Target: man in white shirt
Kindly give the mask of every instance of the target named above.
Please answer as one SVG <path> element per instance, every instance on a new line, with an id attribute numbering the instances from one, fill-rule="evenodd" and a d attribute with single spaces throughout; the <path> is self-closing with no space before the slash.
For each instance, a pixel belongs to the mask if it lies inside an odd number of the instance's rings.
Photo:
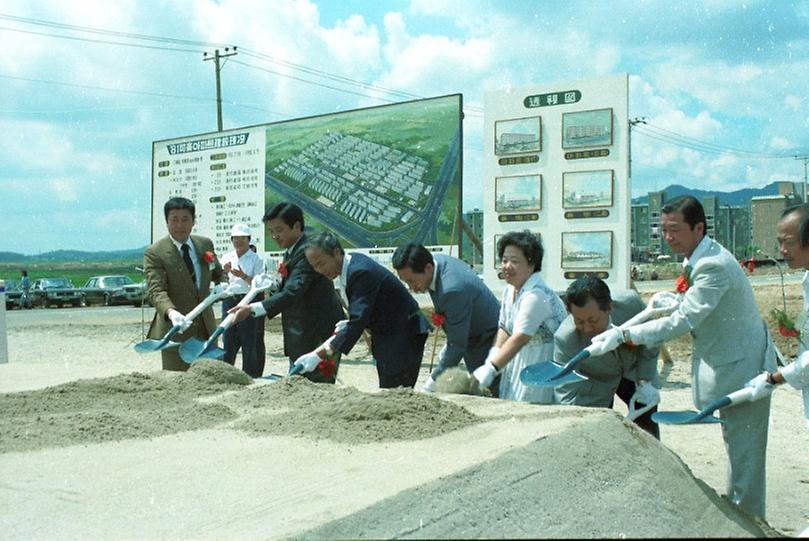
<path id="1" fill-rule="evenodd" d="M 258 255 L 250 249 L 251 230 L 246 224 L 240 223 L 233 226 L 231 233 L 231 239 L 234 249 L 223 256 L 220 261 L 224 271 L 228 274 L 229 288 L 237 290 L 240 294 L 225 298 L 222 303 L 222 318 L 227 316 L 229 310 L 237 304 L 249 290 L 253 277 L 264 272 L 265 268 L 264 263 Z M 265 363 L 264 318 L 248 318 L 229 327 L 224 334 L 223 338 L 225 354 L 223 360 L 233 366 L 240 347 L 242 352 L 242 370 L 255 379 L 262 376 Z"/>

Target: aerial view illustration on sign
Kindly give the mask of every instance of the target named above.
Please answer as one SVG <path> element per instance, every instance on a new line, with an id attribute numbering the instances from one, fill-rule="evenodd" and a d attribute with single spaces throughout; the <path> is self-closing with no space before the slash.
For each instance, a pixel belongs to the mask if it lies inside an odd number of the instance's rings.
<path id="1" fill-rule="evenodd" d="M 443 97 L 301 119 L 268 125 L 266 131 L 265 207 L 269 208 L 278 201 L 294 201 L 304 210 L 308 225 L 332 231 L 344 240 L 347 247 L 396 246 L 413 239 L 427 245 L 458 244 L 457 234 L 452 238 L 454 216 L 460 211 L 462 134 L 461 127 L 461 95 Z M 267 250 L 276 247 L 268 240 Z"/>

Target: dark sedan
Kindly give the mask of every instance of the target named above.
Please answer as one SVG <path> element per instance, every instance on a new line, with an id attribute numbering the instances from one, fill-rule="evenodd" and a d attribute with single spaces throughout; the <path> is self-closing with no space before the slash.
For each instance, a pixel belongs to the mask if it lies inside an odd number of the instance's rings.
<path id="1" fill-rule="evenodd" d="M 5 280 L 5 299 L 6 309 L 10 310 L 16 307 L 21 307 L 22 303 L 21 298 L 22 292 L 17 281 L 15 280 Z"/>
<path id="2" fill-rule="evenodd" d="M 105 306 L 110 306 L 118 304 L 131 304 L 137 307 L 142 306 L 144 290 L 142 284 L 136 283 L 129 277 L 124 275 L 108 275 L 106 276 L 98 276 L 90 278 L 81 290 L 85 304 L 89 305 L 94 304 L 101 304 Z"/>
<path id="3" fill-rule="evenodd" d="M 77 307 L 82 306 L 82 296 L 80 291 L 73 285 L 71 281 L 65 278 L 42 278 L 34 281 L 31 288 L 31 298 L 33 306 L 39 306 L 46 308 L 51 306 L 70 305 Z"/>

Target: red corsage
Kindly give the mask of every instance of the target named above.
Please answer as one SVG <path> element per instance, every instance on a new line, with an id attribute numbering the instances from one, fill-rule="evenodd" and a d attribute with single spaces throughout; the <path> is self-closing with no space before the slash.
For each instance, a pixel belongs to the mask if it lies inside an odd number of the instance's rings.
<path id="1" fill-rule="evenodd" d="M 213 252 L 211 251 L 206 251 L 204 255 L 204 259 L 207 263 L 211 263 L 215 262 L 216 258 Z"/>
<path id="2" fill-rule="evenodd" d="M 336 364 L 333 358 L 330 357 L 323 360 L 318 364 L 317 368 L 322 375 L 326 378 L 330 378 L 334 377 L 336 370 Z"/>
<path id="3" fill-rule="evenodd" d="M 436 327 L 441 327 L 445 324 L 446 319 L 445 315 L 440 313 L 434 312 L 431 317 L 432 324 Z"/>
<path id="4" fill-rule="evenodd" d="M 683 294 L 689 289 L 690 285 L 689 281 L 685 273 L 683 273 L 677 277 L 675 284 L 676 292 Z"/>
<path id="5" fill-rule="evenodd" d="M 279 265 L 278 269 L 278 273 L 284 278 L 288 277 L 289 272 L 287 267 L 283 261 Z"/>

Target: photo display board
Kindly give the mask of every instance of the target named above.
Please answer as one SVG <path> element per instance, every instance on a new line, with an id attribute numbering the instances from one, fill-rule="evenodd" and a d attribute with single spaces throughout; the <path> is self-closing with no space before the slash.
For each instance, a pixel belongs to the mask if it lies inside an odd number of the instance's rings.
<path id="1" fill-rule="evenodd" d="M 229 234 L 234 223 L 247 223 L 253 231 L 252 240 L 261 256 L 278 256 L 280 249 L 265 233 L 262 221 L 265 212 L 280 201 L 290 201 L 303 208 L 307 232 L 333 231 L 346 249 L 367 253 L 386 266 L 396 246 L 415 240 L 436 251 L 459 255 L 461 230 L 453 225 L 456 214 L 461 216 L 462 170 L 462 96 L 458 94 L 438 97 L 154 142 L 152 182 L 152 242 L 166 234 L 163 205 L 171 196 L 187 197 L 196 203 L 196 221 L 194 232 L 213 239 L 218 256 L 232 249 Z"/>
<path id="2" fill-rule="evenodd" d="M 628 75 L 622 74 L 598 79 L 490 92 L 485 94 L 484 249 L 484 280 L 491 289 L 501 292 L 506 283 L 501 279 L 495 241 L 510 231 L 527 230 L 540 235 L 544 250 L 541 275 L 551 288 L 562 293 L 575 278 L 591 273 L 605 280 L 613 290 L 627 289 L 630 285 L 630 234 L 631 190 L 629 172 Z"/>

